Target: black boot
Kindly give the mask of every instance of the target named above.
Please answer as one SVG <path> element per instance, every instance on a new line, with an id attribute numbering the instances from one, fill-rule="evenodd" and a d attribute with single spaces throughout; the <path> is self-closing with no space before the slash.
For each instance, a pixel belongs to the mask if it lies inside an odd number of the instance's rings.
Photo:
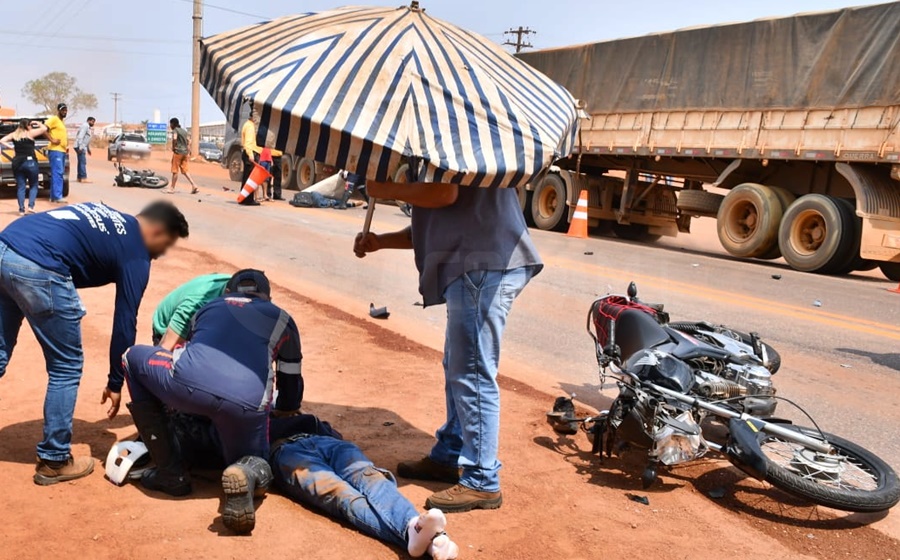
<path id="1" fill-rule="evenodd" d="M 263 497 L 274 478 L 269 464 L 263 458 L 252 456 L 245 456 L 225 469 L 222 476 L 222 484 L 226 499 L 222 515 L 225 526 L 234 532 L 242 534 L 250 533 L 255 528 L 255 516 L 254 497 Z"/>
<path id="2" fill-rule="evenodd" d="M 154 401 L 131 402 L 128 406 L 135 424 L 157 468 L 147 470 L 142 477 L 141 482 L 144 487 L 150 490 L 160 491 L 173 496 L 186 496 L 192 491 L 189 477 L 183 466 L 176 439 L 169 427 L 168 417 L 160 403 Z"/>

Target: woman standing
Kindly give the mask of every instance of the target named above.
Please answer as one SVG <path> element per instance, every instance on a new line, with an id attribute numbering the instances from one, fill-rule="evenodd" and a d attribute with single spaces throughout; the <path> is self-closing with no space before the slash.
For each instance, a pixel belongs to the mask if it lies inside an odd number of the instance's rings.
<path id="1" fill-rule="evenodd" d="M 17 129 L 0 140 L 0 145 L 7 145 L 10 141 L 15 151 L 15 155 L 12 161 L 12 167 L 17 186 L 17 196 L 20 215 L 25 215 L 26 181 L 29 185 L 28 197 L 29 201 L 28 212 L 33 213 L 38 190 L 39 168 L 35 151 L 35 138 L 45 135 L 49 129 L 44 125 L 25 118 L 20 120 Z"/>

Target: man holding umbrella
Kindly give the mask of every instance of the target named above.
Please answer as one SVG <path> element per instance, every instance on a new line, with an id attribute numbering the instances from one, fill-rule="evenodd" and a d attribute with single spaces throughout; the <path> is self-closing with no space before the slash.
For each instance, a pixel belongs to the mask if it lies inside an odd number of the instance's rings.
<path id="1" fill-rule="evenodd" d="M 447 304 L 444 365 L 447 414 L 445 423 L 436 433 L 437 441 L 429 455 L 419 460 L 400 463 L 398 473 L 401 477 L 449 482 L 456 486 L 430 496 L 425 505 L 448 513 L 497 508 L 502 504 L 499 475 L 500 463 L 497 457 L 499 444 L 500 399 L 497 376 L 501 339 L 512 303 L 530 280 L 543 267 L 540 258 L 530 238 L 515 189 L 458 187 L 440 184 L 387 184 L 369 182 L 368 189 L 371 197 L 403 200 L 413 205 L 411 226 L 401 231 L 379 235 L 372 233 L 357 236 L 354 249 L 359 256 L 382 249 L 413 249 L 420 276 L 419 288 L 425 306 Z"/>

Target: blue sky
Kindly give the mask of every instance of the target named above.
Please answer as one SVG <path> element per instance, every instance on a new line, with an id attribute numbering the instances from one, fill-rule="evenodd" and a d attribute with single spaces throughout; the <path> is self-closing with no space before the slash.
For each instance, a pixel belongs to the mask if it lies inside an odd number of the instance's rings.
<path id="1" fill-rule="evenodd" d="M 50 0 L 32 1 L 0 0 L 0 103 L 24 115 L 37 109 L 20 95 L 24 82 L 52 71 L 65 71 L 76 77 L 83 90 L 96 94 L 100 106 L 92 112 L 102 123 L 113 120 L 112 92 L 122 93 L 118 111 L 128 123 L 151 118 L 154 109 L 159 109 L 164 120 L 174 115 L 189 122 L 191 67 L 191 0 Z M 693 26 L 737 21 L 859 5 L 851 0 L 760 0 L 748 1 L 696 0 L 692 2 L 581 0 L 420 0 L 427 13 L 482 34 L 498 42 L 504 42 L 503 30 L 522 25 L 538 31 L 531 39 L 537 49 L 632 36 Z M 205 3 L 204 36 L 287 14 L 330 9 L 348 2 L 287 0 L 211 0 Z M 224 118 L 204 90 L 202 94 L 201 121 L 208 122 Z M 400 0 L 386 0 L 374 5 L 399 5 Z M 86 118 L 84 113 L 74 116 L 75 120 Z"/>

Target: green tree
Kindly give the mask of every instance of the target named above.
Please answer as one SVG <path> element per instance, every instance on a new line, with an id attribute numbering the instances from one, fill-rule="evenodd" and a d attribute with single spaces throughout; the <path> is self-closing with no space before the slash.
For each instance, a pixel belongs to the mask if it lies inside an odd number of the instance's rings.
<path id="1" fill-rule="evenodd" d="M 22 90 L 22 94 L 33 103 L 43 107 L 42 114 L 55 114 L 57 104 L 63 101 L 67 104 L 70 116 L 83 109 L 95 109 L 98 103 L 95 95 L 85 92 L 78 87 L 76 79 L 65 72 L 52 72 L 44 76 L 27 82 Z"/>

